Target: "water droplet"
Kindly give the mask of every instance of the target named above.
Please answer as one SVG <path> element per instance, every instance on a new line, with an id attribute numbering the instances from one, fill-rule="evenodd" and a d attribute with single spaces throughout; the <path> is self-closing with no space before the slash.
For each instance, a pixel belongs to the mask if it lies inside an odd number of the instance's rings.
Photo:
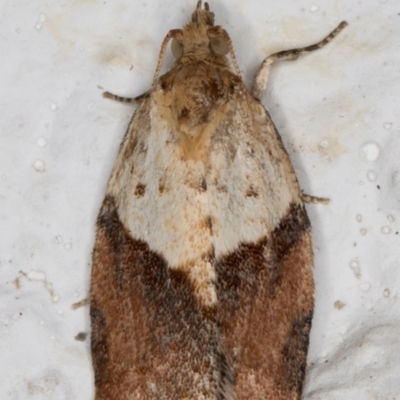
<path id="1" fill-rule="evenodd" d="M 72 248 L 72 244 L 70 243 L 65 243 L 64 246 L 65 251 L 66 250 L 70 250 Z"/>
<path id="2" fill-rule="evenodd" d="M 391 229 L 389 226 L 384 226 L 381 228 L 381 232 L 384 234 L 390 234 L 392 230 Z"/>
<path id="3" fill-rule="evenodd" d="M 46 281 L 46 275 L 45 273 L 41 271 L 32 270 L 27 274 L 27 278 L 30 280 L 35 281 Z"/>
<path id="4" fill-rule="evenodd" d="M 390 122 L 385 122 L 383 125 L 386 130 L 390 130 L 392 126 L 392 123 Z"/>
<path id="5" fill-rule="evenodd" d="M 370 169 L 367 173 L 367 179 L 371 182 L 372 182 L 376 181 L 377 177 L 377 175 L 375 171 L 371 170 Z"/>
<path id="6" fill-rule="evenodd" d="M 390 290 L 386 288 L 383 292 L 383 296 L 386 298 L 390 297 Z"/>
<path id="7" fill-rule="evenodd" d="M 394 222 L 395 221 L 395 217 L 394 219 L 393 215 L 389 214 L 388 216 L 387 214 L 387 220 L 390 222 Z"/>
<path id="8" fill-rule="evenodd" d="M 366 282 L 361 284 L 360 285 L 360 289 L 363 291 L 368 291 L 371 287 L 370 283 Z"/>
<path id="9" fill-rule="evenodd" d="M 363 158 L 368 161 L 371 162 L 375 161 L 379 156 L 380 154 L 380 148 L 378 144 L 374 142 L 367 142 L 361 146 L 360 152 L 362 157 Z"/>
<path id="10" fill-rule="evenodd" d="M 314 12 L 320 9 L 319 8 L 319 7 L 314 4 L 313 4 L 310 9 L 312 11 L 310 12 Z"/>
<path id="11" fill-rule="evenodd" d="M 61 235 L 58 235 L 54 238 L 54 242 L 57 244 L 61 244 L 63 241 L 63 239 Z"/>
<path id="12" fill-rule="evenodd" d="M 47 20 L 47 16 L 45 14 L 41 13 L 39 19 L 40 17 L 40 21 L 43 22 Z"/>
<path id="13" fill-rule="evenodd" d="M 361 271 L 359 263 L 357 260 L 353 259 L 354 260 L 351 260 L 349 265 L 351 270 L 352 270 L 356 278 L 359 279 L 361 278 Z"/>
<path id="14" fill-rule="evenodd" d="M 362 216 L 363 215 L 359 214 L 356 216 L 356 220 L 359 222 L 363 221 L 362 220 Z"/>
<path id="15" fill-rule="evenodd" d="M 327 140 L 322 140 L 320 143 L 320 147 L 325 148 L 327 148 L 329 144 Z"/>
<path id="16" fill-rule="evenodd" d="M 58 310 L 58 314 L 61 315 L 64 313 L 63 310 Z"/>
<path id="17" fill-rule="evenodd" d="M 54 111 L 58 109 L 58 107 L 56 103 L 52 103 L 51 105 L 51 109 Z"/>
<path id="18" fill-rule="evenodd" d="M 361 235 L 365 236 L 367 232 L 368 231 L 364 228 L 361 228 L 360 231 Z"/>
<path id="19" fill-rule="evenodd" d="M 34 169 L 38 172 L 44 172 L 45 170 L 45 165 L 44 161 L 40 160 L 36 160 L 33 164 L 34 165 L 32 165 Z"/>
<path id="20" fill-rule="evenodd" d="M 60 296 L 59 295 L 55 295 L 52 297 L 52 301 L 55 303 L 56 303 L 60 300 Z"/>
<path id="21" fill-rule="evenodd" d="M 41 23 L 37 23 L 35 26 L 35 27 L 39 32 L 42 28 L 42 24 Z"/>
<path id="22" fill-rule="evenodd" d="M 47 143 L 46 144 L 46 140 L 42 137 L 41 137 L 39 138 L 38 138 L 36 142 L 37 144 L 37 146 L 41 147 L 45 147 Z"/>

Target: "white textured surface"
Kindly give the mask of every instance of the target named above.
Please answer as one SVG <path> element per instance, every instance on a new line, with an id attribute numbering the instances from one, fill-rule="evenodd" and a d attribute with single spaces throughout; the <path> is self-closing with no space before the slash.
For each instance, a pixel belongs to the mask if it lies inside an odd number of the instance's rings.
<path id="1" fill-rule="evenodd" d="M 0 211 L 1 229 L 0 252 L 0 398 L 5 400 L 52 399 L 90 400 L 93 393 L 88 339 L 83 342 L 74 339 L 77 333 L 89 331 L 88 308 L 72 310 L 71 304 L 87 296 L 95 220 L 118 146 L 132 113 L 132 107 L 102 99 L 98 85 L 121 95 L 137 95 L 149 89 L 162 40 L 168 29 L 178 28 L 187 21 L 194 7 L 194 1 L 96 1 L 92 0 L 42 1 L 2 0 L 0 7 L 1 109 L 0 132 Z M 328 47 L 298 60 L 273 66 L 268 93 L 264 99 L 291 155 L 302 187 L 306 193 L 332 198 L 328 206 L 310 205 L 308 209 L 312 221 L 315 251 L 316 311 L 313 325 L 305 400 L 400 400 L 400 225 L 400 21 L 398 0 L 327 0 L 323 1 L 289 0 L 272 1 L 258 0 L 235 1 L 219 0 L 210 3 L 218 22 L 230 32 L 246 84 L 250 85 L 254 74 L 263 57 L 278 50 L 311 44 L 322 38 L 345 18 L 350 24 Z"/>

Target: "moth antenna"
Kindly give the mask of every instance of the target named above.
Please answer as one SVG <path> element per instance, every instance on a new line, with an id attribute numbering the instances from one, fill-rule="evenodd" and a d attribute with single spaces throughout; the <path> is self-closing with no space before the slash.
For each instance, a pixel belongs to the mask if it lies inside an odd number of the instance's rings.
<path id="1" fill-rule="evenodd" d="M 201 9 L 202 4 L 202 0 L 199 0 L 197 3 L 196 9 Z"/>
<path id="2" fill-rule="evenodd" d="M 204 7 L 206 11 L 209 11 L 210 9 L 208 2 L 205 2 Z"/>
<path id="3" fill-rule="evenodd" d="M 181 29 L 173 29 L 175 30 L 170 30 L 164 39 L 161 46 L 160 52 L 156 69 L 153 79 L 152 85 L 152 89 L 153 91 L 156 87 L 159 74 L 164 58 L 166 49 L 169 41 L 173 38 L 179 40 L 183 39 L 182 38 L 183 32 Z"/>
<path id="4" fill-rule="evenodd" d="M 255 98 L 260 99 L 265 92 L 268 80 L 271 67 L 272 64 L 277 61 L 292 60 L 296 60 L 300 55 L 308 53 L 319 49 L 326 45 L 342 31 L 348 24 L 346 21 L 342 21 L 331 33 L 318 43 L 305 47 L 281 51 L 273 54 L 265 58 L 260 67 L 257 73 L 253 87 L 252 94 Z"/>

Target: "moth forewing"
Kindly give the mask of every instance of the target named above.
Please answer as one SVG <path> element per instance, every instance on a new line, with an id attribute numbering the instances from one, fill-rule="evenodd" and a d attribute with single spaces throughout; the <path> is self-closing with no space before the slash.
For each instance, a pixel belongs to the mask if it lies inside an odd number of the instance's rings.
<path id="1" fill-rule="evenodd" d="M 273 123 L 259 100 L 266 87 L 270 67 L 275 60 L 292 59 L 326 44 L 344 27 L 343 23 L 323 41 L 316 45 L 275 54 L 266 59 L 258 72 L 252 95 L 242 82 L 229 35 L 222 27 L 214 25 L 214 14 L 199 2 L 190 22 L 183 29 L 170 30 L 163 43 L 152 86 L 148 92 L 134 99 L 123 98 L 106 92 L 105 97 L 139 104 L 121 145 L 98 217 L 91 281 L 91 345 L 96 387 L 96 400 L 169 399 L 300 399 L 301 395 L 314 302 L 313 261 L 309 220 L 303 202 L 325 200 L 302 194 L 290 160 Z M 166 74 L 158 77 L 168 42 L 172 39 L 176 61 Z"/>

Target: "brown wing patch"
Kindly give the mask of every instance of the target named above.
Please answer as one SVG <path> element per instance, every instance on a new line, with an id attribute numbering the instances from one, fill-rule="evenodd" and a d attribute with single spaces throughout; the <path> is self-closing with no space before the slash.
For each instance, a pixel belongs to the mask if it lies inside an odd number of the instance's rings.
<path id="1" fill-rule="evenodd" d="M 100 211 L 93 260 L 91 295 L 92 309 L 92 355 L 96 376 L 96 400 L 167 399 L 194 399 L 213 394 L 215 399 L 233 399 L 229 396 L 234 380 L 229 361 L 224 350 L 214 308 L 201 308 L 197 302 L 187 276 L 183 272 L 171 270 L 161 256 L 151 250 L 145 242 L 133 239 L 120 221 L 114 199 L 107 195 Z"/>
<path id="2" fill-rule="evenodd" d="M 292 205 L 270 238 L 264 238 L 253 244 L 242 244 L 233 252 L 219 260 L 216 266 L 218 279 L 217 292 L 219 303 L 218 314 L 225 339 L 225 345 L 233 360 L 233 365 L 237 383 L 235 389 L 239 399 L 247 399 L 258 400 L 270 398 L 276 400 L 300 399 L 306 361 L 310 324 L 313 307 L 312 251 L 308 218 L 303 207 Z"/>
<path id="3" fill-rule="evenodd" d="M 93 360 L 95 383 L 97 388 L 103 387 L 107 382 L 108 356 L 108 352 L 107 333 L 106 333 L 104 316 L 101 310 L 93 303 L 90 305 L 91 328 L 91 348 Z"/>

